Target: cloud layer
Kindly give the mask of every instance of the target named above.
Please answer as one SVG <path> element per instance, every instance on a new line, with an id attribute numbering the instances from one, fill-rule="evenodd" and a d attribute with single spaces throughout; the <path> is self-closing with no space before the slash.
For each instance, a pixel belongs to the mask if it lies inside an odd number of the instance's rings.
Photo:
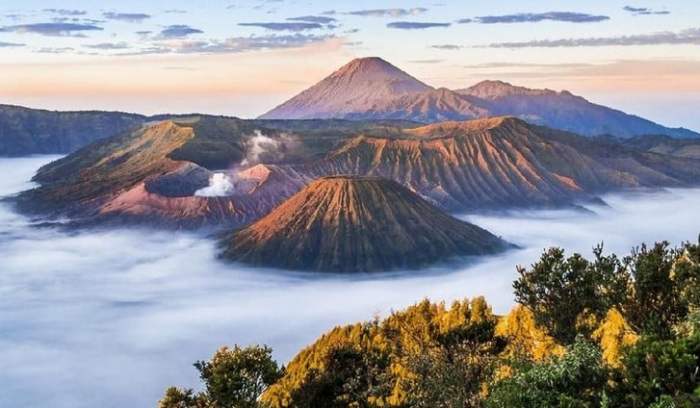
<path id="1" fill-rule="evenodd" d="M 508 42 L 494 43 L 484 46 L 491 48 L 529 48 L 586 47 L 615 46 L 635 46 L 658 45 L 674 45 L 685 44 L 696 45 L 700 44 L 700 28 L 692 28 L 676 32 L 662 32 L 624 36 L 610 37 L 595 37 L 573 38 L 546 40 L 536 40 L 520 42 Z"/>
<path id="2" fill-rule="evenodd" d="M 442 50 L 458 50 L 463 48 L 463 46 L 452 44 L 439 44 L 435 45 L 432 45 L 430 48 Z"/>
<path id="3" fill-rule="evenodd" d="M 439 27 L 448 27 L 452 24 L 448 23 L 424 22 L 400 21 L 396 22 L 387 23 L 387 27 L 396 29 L 411 30 L 432 28 Z"/>
<path id="4" fill-rule="evenodd" d="M 110 20 L 114 20 L 132 23 L 141 23 L 146 20 L 151 18 L 151 15 L 142 13 L 126 13 L 108 12 L 103 13 L 103 17 Z"/>
<path id="5" fill-rule="evenodd" d="M 19 43 L 4 42 L 0 41 L 0 48 L 18 47 L 22 47 L 26 45 L 25 44 Z"/>
<path id="6" fill-rule="evenodd" d="M 97 31 L 101 31 L 104 29 L 96 25 L 88 24 L 64 23 L 34 23 L 1 27 L 0 32 L 30 33 L 48 36 L 81 36 L 83 32 Z"/>
<path id="7" fill-rule="evenodd" d="M 160 54 L 228 54 L 262 50 L 298 48 L 314 44 L 318 44 L 336 38 L 332 35 L 318 35 L 296 33 L 292 34 L 280 34 L 243 37 L 233 37 L 222 40 L 195 40 L 181 39 L 177 41 L 169 41 L 165 43 L 158 43 L 148 47 L 137 49 L 119 54 L 123 56 Z"/>
<path id="8" fill-rule="evenodd" d="M 79 16 L 86 15 L 87 11 L 83 10 L 67 9 L 62 9 L 48 8 L 50 9 L 45 9 L 42 11 L 46 12 L 60 15 L 65 16 Z"/>
<path id="9" fill-rule="evenodd" d="M 0 202 L 0 258 L 4 263 L 0 281 L 0 326 L 0 350 L 5 368 L 0 371 L 4 403 L 8 406 L 50 406 L 56 408 L 84 408 L 109 405 L 124 407 L 154 407 L 168 385 L 197 386 L 198 378 L 191 366 L 194 361 L 208 358 L 220 345 L 262 343 L 272 346 L 281 363 L 333 326 L 382 316 L 427 297 L 440 302 L 484 294 L 496 313 L 505 313 L 513 303 L 511 282 L 516 276 L 515 266 L 534 263 L 544 248 L 556 245 L 591 256 L 591 247 L 604 240 L 606 250 L 626 254 L 636 244 L 666 239 L 674 244 L 697 238 L 697 224 L 692 222 L 700 191 L 679 190 L 668 193 L 605 196 L 610 207 L 592 208 L 598 215 L 563 210 L 514 212 L 505 215 L 471 216 L 466 218 L 524 248 L 498 256 L 461 262 L 420 272 L 353 276 L 320 276 L 251 269 L 217 262 L 215 244 L 209 239 L 192 234 L 124 229 L 67 233 L 50 228 L 31 228 L 29 220 L 14 213 Z M 29 179 L 46 158 L 0 159 L 0 196 L 30 187 Z"/>
<path id="10" fill-rule="evenodd" d="M 421 7 L 420 7 L 406 9 L 402 8 L 372 9 L 368 9 L 352 11 L 343 14 L 358 16 L 367 17 L 399 17 L 414 16 L 419 15 L 425 13 L 428 9 Z M 335 12 L 330 13 L 334 14 Z"/>
<path id="11" fill-rule="evenodd" d="M 298 21 L 315 23 L 324 24 L 328 24 L 337 21 L 335 18 L 324 16 L 301 16 L 288 18 L 285 20 L 292 21 Z"/>
<path id="12" fill-rule="evenodd" d="M 167 39 L 183 38 L 195 34 L 200 34 L 204 31 L 185 25 L 170 25 L 161 30 L 160 34 L 160 38 Z"/>
<path id="13" fill-rule="evenodd" d="M 611 18 L 604 15 L 594 15 L 585 13 L 573 12 L 561 12 L 553 11 L 542 13 L 522 13 L 503 15 L 497 15 L 483 16 L 472 18 L 461 19 L 456 22 L 463 24 L 471 23 L 490 24 L 499 24 L 504 23 L 508 24 L 519 23 L 533 23 L 547 21 L 551 21 L 575 23 L 589 23 L 605 21 Z"/>
<path id="14" fill-rule="evenodd" d="M 260 22 L 258 23 L 240 23 L 237 25 L 241 26 L 258 27 L 263 28 L 274 31 L 303 31 L 323 28 L 322 24 L 310 22 Z"/>
<path id="15" fill-rule="evenodd" d="M 640 7 L 626 6 L 622 8 L 626 11 L 631 13 L 635 15 L 667 15 L 671 12 L 664 10 L 655 10 L 644 7 Z"/>

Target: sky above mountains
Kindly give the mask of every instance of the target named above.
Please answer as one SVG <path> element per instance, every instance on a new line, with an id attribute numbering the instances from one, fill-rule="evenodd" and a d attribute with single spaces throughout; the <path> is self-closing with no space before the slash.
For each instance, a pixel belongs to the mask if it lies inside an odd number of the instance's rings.
<path id="1" fill-rule="evenodd" d="M 592 99 L 669 125 L 700 129 L 700 119 L 696 113 L 700 103 L 700 3 L 680 0 L 638 2 L 601 0 L 580 3 L 557 1 L 506 1 L 492 2 L 436 1 L 432 2 L 376 1 L 223 0 L 219 1 L 100 1 L 4 0 L 0 7 L 0 102 L 56 109 L 114 109 L 146 113 L 195 111 L 254 117 L 321 79 L 352 58 L 376 55 L 384 58 L 429 84 L 461 89 L 483 79 L 498 79 L 536 88 L 566 89 Z"/>

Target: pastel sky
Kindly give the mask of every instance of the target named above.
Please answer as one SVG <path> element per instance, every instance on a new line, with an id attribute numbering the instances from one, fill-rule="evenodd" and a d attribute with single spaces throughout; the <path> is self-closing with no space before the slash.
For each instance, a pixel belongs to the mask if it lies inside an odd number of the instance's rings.
<path id="1" fill-rule="evenodd" d="M 460 89 L 483 79 L 499 79 L 523 86 L 569 90 L 593 100 L 670 125 L 700 129 L 700 2 L 684 0 L 642 1 L 590 0 L 586 2 L 562 1 L 414 1 L 205 0 L 102 0 L 3 0 L 0 6 L 0 102 L 54 109 L 105 109 L 149 113 L 200 112 L 255 117 L 326 76 L 354 57 L 380 56 L 431 85 Z"/>

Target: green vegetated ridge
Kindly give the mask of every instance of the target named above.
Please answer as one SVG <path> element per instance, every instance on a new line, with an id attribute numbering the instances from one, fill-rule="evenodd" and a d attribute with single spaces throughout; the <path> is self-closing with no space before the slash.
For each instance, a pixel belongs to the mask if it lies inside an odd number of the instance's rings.
<path id="1" fill-rule="evenodd" d="M 513 286 L 517 305 L 505 316 L 495 316 L 484 298 L 456 301 L 450 305 L 425 300 L 380 319 L 334 328 L 297 354 L 286 366 L 279 366 L 272 358 L 270 349 L 263 346 L 220 348 L 210 360 L 196 363 L 204 386 L 201 392 L 171 386 L 159 402 L 159 408 L 218 407 L 652 407 L 698 407 L 700 400 L 700 244 L 688 243 L 674 249 L 664 242 L 649 247 L 642 246 L 621 258 L 595 247 L 592 259 L 576 254 L 568 256 L 559 247 L 546 250 L 534 265 L 518 268 L 518 277 Z"/>

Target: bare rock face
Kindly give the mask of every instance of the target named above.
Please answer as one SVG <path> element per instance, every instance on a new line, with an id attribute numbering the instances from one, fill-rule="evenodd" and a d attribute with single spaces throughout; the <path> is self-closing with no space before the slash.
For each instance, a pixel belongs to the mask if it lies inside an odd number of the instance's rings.
<path id="1" fill-rule="evenodd" d="M 255 265 L 296 270 L 308 270 L 326 272 L 371 272 L 403 268 L 416 269 L 457 255 L 480 255 L 496 253 L 509 248 L 507 243 L 481 228 L 451 217 L 394 181 L 373 177 L 331 176 L 313 181 L 266 216 L 248 227 L 234 232 L 223 241 L 223 258 Z"/>
<path id="2" fill-rule="evenodd" d="M 446 122 L 403 130 L 403 137 L 391 138 L 361 135 L 348 141 L 319 161 L 296 167 L 297 172 L 311 178 L 334 174 L 349 174 L 384 177 L 395 180 L 445 209 L 452 211 L 466 211 L 526 207 L 543 207 L 567 205 L 579 200 L 589 200 L 602 193 L 628 188 L 697 185 L 700 175 L 700 163 L 623 148 L 619 145 L 532 125 L 514 117 L 496 117 L 462 122 Z"/>
<path id="3" fill-rule="evenodd" d="M 412 128 L 404 128 L 381 125 L 337 132 L 326 129 L 319 134 L 309 126 L 326 126 L 322 123 L 304 123 L 305 129 L 295 134 L 261 127 L 256 121 L 203 117 L 197 120 L 151 123 L 136 131 L 105 140 L 43 167 L 33 179 L 41 185 L 19 195 L 15 200 L 19 209 L 27 213 L 77 219 L 87 223 L 143 223 L 186 228 L 232 228 L 254 222 L 315 179 L 338 174 L 387 178 L 395 181 L 444 210 L 458 212 L 524 208 L 558 207 L 595 199 L 600 194 L 623 189 L 697 186 L 700 181 L 700 161 L 690 158 L 694 144 L 673 139 L 679 148 L 677 154 L 667 151 L 669 143 L 637 146 L 631 141 L 585 137 L 534 125 L 513 117 L 497 117 L 459 122 L 444 122 Z M 260 130 L 293 161 L 242 165 L 251 155 L 252 141 Z M 225 172 L 232 187 L 224 194 L 195 194 L 199 189 L 210 186 L 212 175 Z M 317 142 L 331 137 L 327 148 L 320 149 Z M 283 146 L 291 137 L 302 142 Z"/>

